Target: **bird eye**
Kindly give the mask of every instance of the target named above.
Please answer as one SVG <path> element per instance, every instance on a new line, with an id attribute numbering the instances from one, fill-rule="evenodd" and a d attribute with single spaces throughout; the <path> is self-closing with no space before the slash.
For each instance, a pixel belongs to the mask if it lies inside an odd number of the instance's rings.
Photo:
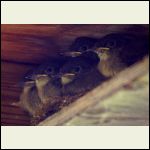
<path id="1" fill-rule="evenodd" d="M 105 51 L 106 50 L 101 50 L 101 53 L 104 53 Z"/>
<path id="2" fill-rule="evenodd" d="M 53 71 L 52 68 L 47 68 L 46 71 L 46 73 L 51 73 Z"/>
<path id="3" fill-rule="evenodd" d="M 30 76 L 25 76 L 25 79 L 30 79 L 32 77 Z"/>
<path id="4" fill-rule="evenodd" d="M 26 79 L 31 79 L 34 75 L 34 74 L 33 70 L 29 70 L 31 71 L 28 71 L 24 77 Z"/>
<path id="5" fill-rule="evenodd" d="M 116 46 L 116 42 L 114 41 L 108 41 L 106 44 L 107 47 L 114 48 Z"/>
<path id="6" fill-rule="evenodd" d="M 79 73 L 81 71 L 81 67 L 79 66 L 75 66 L 77 67 L 73 67 L 75 68 L 73 69 L 75 73 Z"/>
<path id="7" fill-rule="evenodd" d="M 79 49 L 82 51 L 85 51 L 89 48 L 87 46 L 83 46 Z"/>

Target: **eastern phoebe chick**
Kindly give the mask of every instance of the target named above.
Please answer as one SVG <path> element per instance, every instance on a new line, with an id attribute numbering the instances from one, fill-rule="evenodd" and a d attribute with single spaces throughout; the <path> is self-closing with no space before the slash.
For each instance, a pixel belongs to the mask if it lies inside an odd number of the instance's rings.
<path id="1" fill-rule="evenodd" d="M 59 78 L 58 81 L 56 76 L 56 78 L 54 77 L 49 77 L 48 75 L 44 74 L 38 74 L 35 78 L 36 86 L 38 91 L 38 95 L 40 98 L 42 102 L 43 107 L 47 115 L 50 112 L 54 112 L 58 110 L 59 108 L 58 103 L 60 103 L 62 99 L 61 94 L 61 84 Z"/>
<path id="2" fill-rule="evenodd" d="M 90 60 L 90 57 L 93 61 L 93 62 L 97 63 L 99 60 L 98 56 L 94 53 L 93 54 L 91 50 L 95 47 L 95 43 L 99 40 L 98 39 L 90 37 L 80 37 L 76 38 L 70 46 L 69 45 L 68 51 L 61 53 L 61 55 L 71 57 L 76 57 L 81 55 L 82 53 L 84 57 L 88 57 Z"/>
<path id="3" fill-rule="evenodd" d="M 107 35 L 99 40 L 95 45 L 94 51 L 97 53 L 101 61 L 100 62 L 98 65 L 98 68 L 101 73 L 107 77 L 111 77 L 115 75 L 122 70 L 129 66 L 133 64 L 144 57 L 148 52 L 148 50 L 146 44 L 143 39 L 142 39 L 133 35 L 129 34 L 113 33 L 115 34 L 111 34 Z"/>
<path id="4" fill-rule="evenodd" d="M 37 75 L 35 80 L 37 89 L 38 89 L 38 94 L 43 104 L 53 103 L 54 102 L 58 100 L 56 99 L 60 99 L 61 93 L 61 83 L 59 78 L 57 78 L 49 77 L 48 75 L 44 74 L 40 74 L 38 75 Z"/>
<path id="5" fill-rule="evenodd" d="M 84 93 L 93 88 L 105 80 L 105 77 L 100 74 L 98 70 L 97 70 L 95 66 L 93 66 L 88 59 L 84 59 L 81 57 L 77 57 L 73 58 L 65 64 L 64 65 L 60 70 L 61 78 L 61 82 L 63 86 L 62 91 L 62 92 L 64 96 L 67 95 L 72 96 L 77 94 Z"/>
<path id="6" fill-rule="evenodd" d="M 97 67 L 100 72 L 106 77 L 111 77 L 115 75 L 119 72 L 127 67 L 127 65 L 121 61 L 121 58 L 114 52 L 109 49 L 111 48 L 100 48 L 95 51 L 101 60 L 98 65 Z"/>
<path id="7" fill-rule="evenodd" d="M 44 113 L 42 109 L 41 101 L 38 95 L 38 93 L 35 85 L 35 81 L 27 81 L 23 83 L 25 84 L 24 85 L 23 90 L 20 96 L 20 101 L 17 103 L 15 105 L 20 107 L 24 109 L 26 111 L 34 118 L 39 118 L 44 115 Z"/>

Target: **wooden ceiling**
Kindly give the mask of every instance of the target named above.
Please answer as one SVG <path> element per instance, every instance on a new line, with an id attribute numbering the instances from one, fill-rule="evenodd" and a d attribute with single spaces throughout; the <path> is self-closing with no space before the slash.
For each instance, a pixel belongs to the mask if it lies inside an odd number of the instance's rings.
<path id="1" fill-rule="evenodd" d="M 58 52 L 67 50 L 68 47 L 75 38 L 81 36 L 86 36 L 95 37 L 99 38 L 107 34 L 114 32 L 127 32 L 137 34 L 148 34 L 148 25 L 97 25 L 99 24 L 93 25 L 82 25 L 76 24 L 64 25 L 66 24 L 58 25 L 53 24 L 49 25 L 47 24 L 39 25 L 41 24 L 36 25 L 32 24 L 1 24 L 1 60 L 2 58 L 1 67 L 2 67 L 1 72 L 1 115 L 1 125 L 30 125 L 29 118 L 28 114 L 19 108 L 12 106 L 12 102 L 18 101 L 21 90 L 17 85 L 22 78 L 26 71 L 32 68 L 41 63 L 45 60 L 49 58 L 49 56 L 57 55 Z"/>

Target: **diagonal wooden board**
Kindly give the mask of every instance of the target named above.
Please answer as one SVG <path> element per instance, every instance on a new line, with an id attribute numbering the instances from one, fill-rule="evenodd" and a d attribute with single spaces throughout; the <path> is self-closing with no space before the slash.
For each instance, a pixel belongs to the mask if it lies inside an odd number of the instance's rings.
<path id="1" fill-rule="evenodd" d="M 130 83 L 129 85 L 122 88 L 118 91 L 117 91 L 110 96 L 101 101 L 100 101 L 94 106 L 88 108 L 67 121 L 67 122 L 63 123 L 63 126 L 145 126 L 149 125 L 149 73 L 146 73 L 146 74 L 139 77 L 135 80 Z"/>
<path id="2" fill-rule="evenodd" d="M 129 83 L 133 80 L 145 74 L 149 71 L 149 57 L 145 58 L 140 62 L 128 68 L 121 72 L 116 76 L 108 81 L 107 81 L 94 89 L 83 96 L 73 103 L 63 109 L 57 113 L 49 117 L 40 123 L 39 122 L 39 126 L 48 126 L 61 125 L 67 121 L 68 120 L 72 118 L 76 115 L 80 113 L 86 109 L 97 104 L 99 101 L 104 100 L 104 98 L 108 97 L 115 92 L 119 90 L 125 85 Z"/>

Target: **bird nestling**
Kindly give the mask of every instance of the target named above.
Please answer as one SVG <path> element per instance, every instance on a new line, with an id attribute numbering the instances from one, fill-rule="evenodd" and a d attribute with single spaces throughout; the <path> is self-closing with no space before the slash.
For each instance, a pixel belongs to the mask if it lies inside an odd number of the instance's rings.
<path id="1" fill-rule="evenodd" d="M 61 53 L 59 54 L 64 57 L 64 56 L 69 58 L 70 57 L 77 57 L 81 55 L 82 53 L 84 53 L 83 57 L 91 58 L 96 64 L 99 60 L 99 59 L 96 54 L 92 53 L 91 49 L 96 46 L 95 45 L 95 43 L 99 40 L 97 39 L 92 37 L 88 37 L 84 36 L 86 37 L 82 36 L 84 37 L 79 37 L 75 39 L 71 45 L 69 46 L 68 51 Z M 90 53 L 85 53 L 83 52 L 88 52 L 87 51 Z"/>
<path id="2" fill-rule="evenodd" d="M 82 57 L 76 57 L 74 58 L 73 58 L 65 64 L 64 65 L 60 70 L 61 78 L 61 82 L 63 86 L 62 91 L 63 96 L 68 96 L 66 95 L 73 96 L 82 93 L 84 93 L 93 88 L 105 80 L 105 77 L 99 73 L 99 72 L 96 68 L 91 62 L 90 59 L 85 59 Z"/>
<path id="3" fill-rule="evenodd" d="M 98 41 L 95 45 L 94 51 L 96 52 L 101 60 L 98 66 L 99 71 L 104 75 L 107 77 L 111 77 L 115 75 L 119 72 L 143 58 L 147 53 L 148 55 L 148 49 L 146 45 L 147 45 L 143 38 L 137 37 L 131 34 L 115 33 L 114 34 L 110 34 L 105 36 Z"/>
<path id="4" fill-rule="evenodd" d="M 18 106 L 22 108 L 26 111 L 34 118 L 40 118 L 40 117 L 45 115 L 44 111 L 43 111 L 40 98 L 39 98 L 37 89 L 35 83 L 35 81 L 31 80 L 24 82 L 24 86 L 22 92 L 20 96 L 20 101 L 18 103 L 14 103 L 13 105 Z"/>
<path id="5" fill-rule="evenodd" d="M 106 47 L 102 47 L 98 48 L 94 51 L 96 52 L 98 56 L 101 60 L 97 67 L 100 72 L 106 77 L 111 77 L 115 75 L 119 72 L 127 67 L 127 65 L 121 61 L 119 56 L 114 52 L 111 52 L 111 49 Z"/>
<path id="6" fill-rule="evenodd" d="M 56 58 L 55 62 L 54 60 L 41 65 L 40 68 L 44 68 L 42 72 L 36 75 L 35 76 L 36 85 L 37 87 L 39 96 L 41 100 L 44 104 L 51 105 L 55 103 L 56 103 L 61 100 L 61 84 L 60 77 L 58 75 L 60 67 L 65 63 L 64 59 L 63 61 L 59 59 L 59 62 Z"/>

